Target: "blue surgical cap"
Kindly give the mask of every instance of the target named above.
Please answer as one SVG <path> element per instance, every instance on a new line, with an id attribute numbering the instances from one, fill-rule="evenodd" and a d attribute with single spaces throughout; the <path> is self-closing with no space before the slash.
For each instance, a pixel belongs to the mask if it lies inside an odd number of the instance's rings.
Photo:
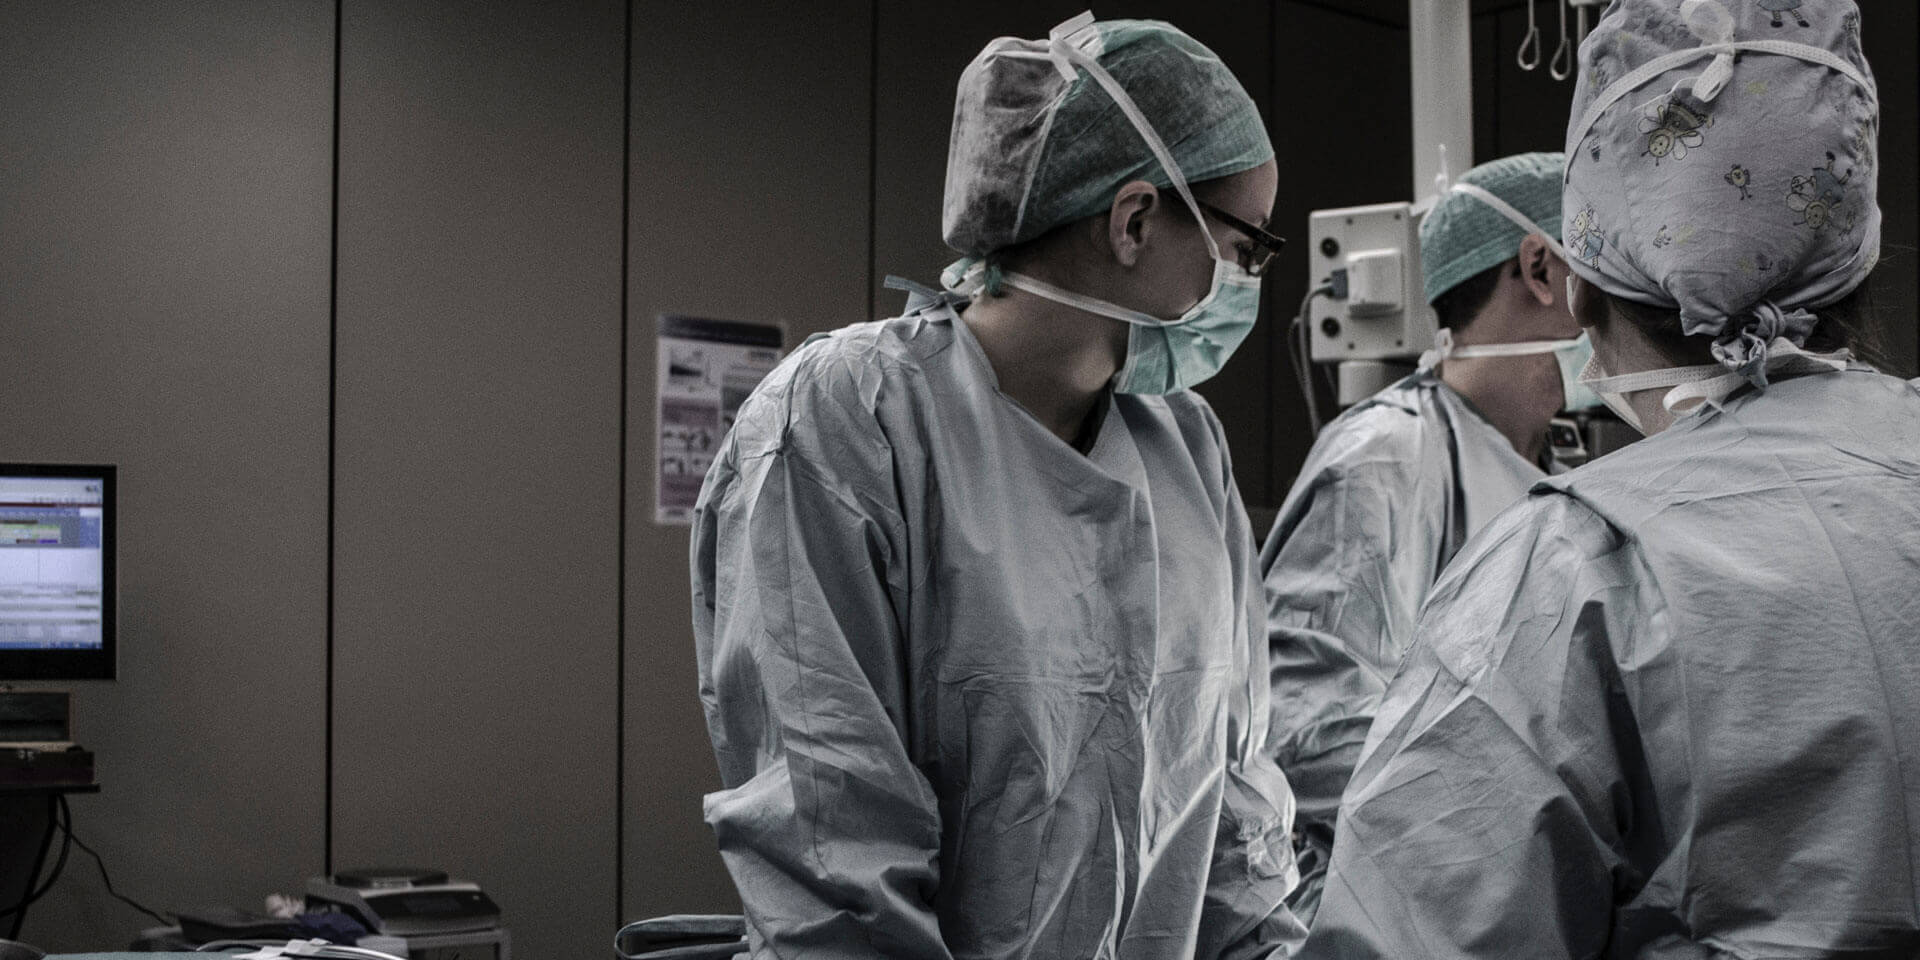
<path id="1" fill-rule="evenodd" d="M 1107 211 L 1119 186 L 1138 179 L 1166 188 L 1172 183 L 1133 124 L 1098 83 L 1050 50 L 1053 43 L 1073 44 L 1091 56 L 1119 82 L 1164 141 L 1188 182 L 1202 182 L 1255 168 L 1275 155 L 1256 105 L 1231 72 L 1212 51 L 1172 25 L 1160 21 L 1118 20 L 1064 23 L 1048 41 L 1000 38 L 989 43 L 961 75 L 956 96 L 943 208 L 943 238 L 963 255 L 977 257 L 1035 238 L 1059 226 Z"/>
<path id="2" fill-rule="evenodd" d="M 1419 235 L 1424 291 L 1428 304 L 1471 277 L 1516 257 L 1527 231 L 1477 196 L 1458 191 L 1443 193 L 1421 222 Z M 1457 182 L 1479 186 L 1533 221 L 1548 238 L 1557 242 L 1561 231 L 1561 181 L 1564 157 L 1558 153 L 1527 153 L 1498 159 L 1468 170 Z"/>

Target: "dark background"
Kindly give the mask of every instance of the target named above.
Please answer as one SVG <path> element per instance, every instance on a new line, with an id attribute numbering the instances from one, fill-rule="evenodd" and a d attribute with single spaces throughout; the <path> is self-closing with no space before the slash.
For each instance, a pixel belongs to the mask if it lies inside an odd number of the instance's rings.
<path id="1" fill-rule="evenodd" d="M 1040 36 L 1085 2 L 414 2 L 355 0 L 0 0 L 0 449 L 0 460 L 107 461 L 121 465 L 121 680 L 77 685 L 78 737 L 98 753 L 104 793 L 73 800 L 77 833 L 106 855 L 120 889 L 157 906 L 253 905 L 331 867 L 419 862 L 479 881 L 497 898 L 523 957 L 600 956 L 620 919 L 737 908 L 698 805 L 716 779 L 695 689 L 684 528 L 653 526 L 653 317 L 668 312 L 787 324 L 790 339 L 898 310 L 886 273 L 932 281 L 947 260 L 937 227 L 953 84 L 964 64 L 994 35 Z M 1277 231 L 1294 239 L 1267 290 L 1268 318 L 1206 392 L 1226 422 L 1245 499 L 1264 525 L 1310 444 L 1280 331 L 1304 289 L 1308 210 L 1408 198 L 1411 156 L 1405 4 L 1391 0 L 1101 4 L 1099 15 L 1168 17 L 1220 51 L 1267 111 L 1283 177 Z M 1910 376 L 1916 351 L 1915 6 L 1867 0 L 1865 36 L 1884 100 L 1886 256 L 1873 284 L 1890 342 Z M 1560 147 L 1571 86 L 1515 67 L 1524 7 L 1474 2 L 1476 158 Z M 122 946 L 142 924 L 76 855 L 59 887 L 29 915 L 24 938 L 51 949 Z M 1539 8 L 1550 57 L 1558 21 L 1545 0 Z"/>

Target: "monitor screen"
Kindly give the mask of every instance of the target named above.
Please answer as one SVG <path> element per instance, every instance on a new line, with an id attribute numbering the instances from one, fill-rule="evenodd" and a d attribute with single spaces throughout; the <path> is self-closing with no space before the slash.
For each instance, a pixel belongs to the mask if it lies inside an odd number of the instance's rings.
<path id="1" fill-rule="evenodd" d="M 99 466 L 0 463 L 0 680 L 113 678 L 115 670 L 115 467 Z"/>

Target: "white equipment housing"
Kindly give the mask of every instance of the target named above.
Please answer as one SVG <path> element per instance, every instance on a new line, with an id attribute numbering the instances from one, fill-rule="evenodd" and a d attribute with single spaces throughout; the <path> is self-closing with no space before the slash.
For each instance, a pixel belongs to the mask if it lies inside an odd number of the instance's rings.
<path id="1" fill-rule="evenodd" d="M 1310 356 L 1314 362 L 1401 361 L 1403 366 L 1431 346 L 1437 326 L 1434 313 L 1421 294 L 1422 286 L 1418 230 L 1419 216 L 1408 202 L 1398 202 L 1312 212 L 1309 225 L 1311 273 L 1316 286 L 1332 281 L 1336 293 L 1331 297 L 1315 297 L 1309 302 Z"/>

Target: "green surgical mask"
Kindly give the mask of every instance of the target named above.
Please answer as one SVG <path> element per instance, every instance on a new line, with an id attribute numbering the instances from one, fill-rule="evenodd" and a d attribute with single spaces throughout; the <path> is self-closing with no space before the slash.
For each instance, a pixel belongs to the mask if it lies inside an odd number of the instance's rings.
<path id="1" fill-rule="evenodd" d="M 1575 338 L 1458 346 L 1453 345 L 1450 329 L 1442 328 L 1436 335 L 1434 349 L 1421 358 L 1421 367 L 1433 368 L 1448 358 L 1510 357 L 1534 355 L 1551 352 L 1555 355 L 1563 387 L 1563 411 L 1577 411 L 1600 408 L 1604 400 L 1579 379 L 1592 355 L 1591 341 L 1585 331 Z"/>
<path id="2" fill-rule="evenodd" d="M 1002 276 L 1005 284 L 1046 299 L 1131 324 L 1126 360 L 1113 382 L 1115 392 L 1134 394 L 1165 394 L 1192 387 L 1216 375 L 1257 323 L 1261 291 L 1260 281 L 1236 262 L 1220 259 L 1216 252 L 1213 282 L 1209 294 L 1175 320 L 1163 320 L 1138 311 L 1068 291 L 1026 275 L 1008 271 Z"/>

